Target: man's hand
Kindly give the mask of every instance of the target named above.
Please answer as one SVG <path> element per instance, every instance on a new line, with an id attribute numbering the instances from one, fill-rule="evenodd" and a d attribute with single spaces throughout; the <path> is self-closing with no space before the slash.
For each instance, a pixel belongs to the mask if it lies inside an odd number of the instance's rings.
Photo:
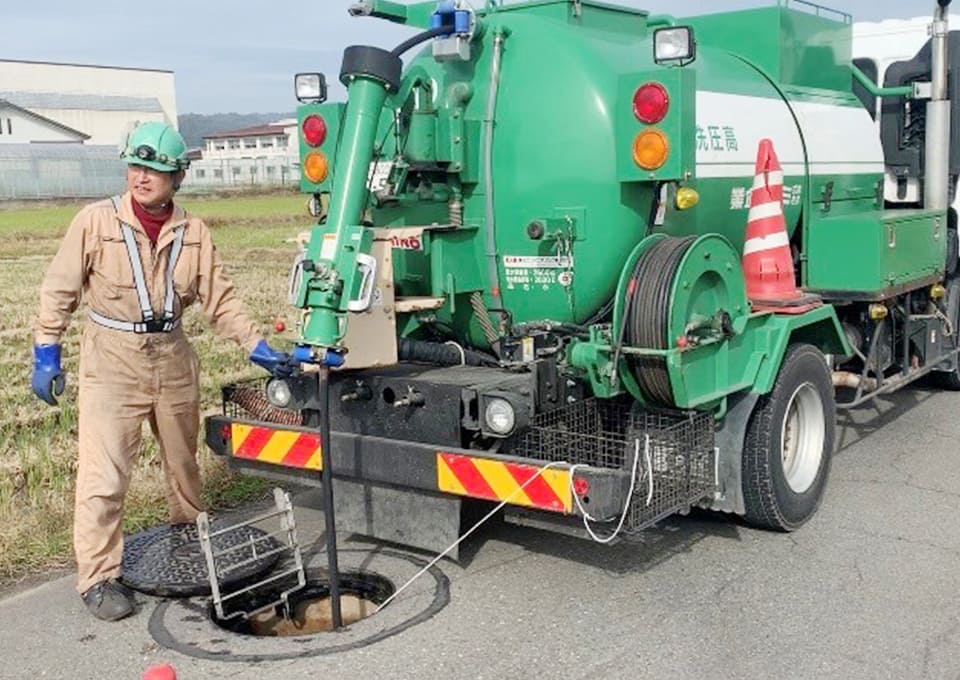
<path id="1" fill-rule="evenodd" d="M 275 377 L 288 377 L 294 374 L 298 367 L 297 362 L 287 353 L 272 349 L 267 343 L 265 339 L 261 339 L 249 356 L 250 361 L 264 368 Z"/>
<path id="2" fill-rule="evenodd" d="M 34 345 L 34 367 L 32 379 L 32 387 L 35 394 L 41 399 L 53 406 L 57 405 L 57 397 L 63 393 L 65 386 L 65 379 L 61 366 L 61 346 L 57 344 Z"/>

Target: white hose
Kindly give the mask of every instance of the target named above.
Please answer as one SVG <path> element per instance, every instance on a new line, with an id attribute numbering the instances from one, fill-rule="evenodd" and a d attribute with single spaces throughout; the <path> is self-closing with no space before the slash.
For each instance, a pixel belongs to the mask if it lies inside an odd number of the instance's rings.
<path id="1" fill-rule="evenodd" d="M 572 493 L 577 507 L 583 517 L 584 527 L 591 539 L 600 544 L 609 544 L 618 536 L 625 522 L 637 481 L 637 471 L 640 455 L 640 439 L 635 437 L 635 452 L 631 475 L 631 483 L 618 524 L 613 533 L 606 537 L 599 537 L 593 530 L 589 523 L 600 521 L 591 516 L 583 506 L 577 494 Z M 644 455 L 646 466 L 645 474 L 648 478 L 648 493 L 646 503 L 649 507 L 653 493 L 653 485 L 650 452 L 650 436 L 645 435 Z M 570 481 L 572 487 L 575 470 L 586 465 L 574 465 L 570 471 Z"/>

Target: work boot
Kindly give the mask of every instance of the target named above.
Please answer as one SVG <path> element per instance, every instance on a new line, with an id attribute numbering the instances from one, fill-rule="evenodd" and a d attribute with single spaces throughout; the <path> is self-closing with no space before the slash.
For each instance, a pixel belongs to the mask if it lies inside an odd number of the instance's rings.
<path id="1" fill-rule="evenodd" d="M 129 590 L 114 579 L 109 579 L 98 583 L 82 594 L 82 598 L 87 607 L 94 616 L 105 621 L 115 621 L 130 615 L 134 611 L 132 594 Z"/>

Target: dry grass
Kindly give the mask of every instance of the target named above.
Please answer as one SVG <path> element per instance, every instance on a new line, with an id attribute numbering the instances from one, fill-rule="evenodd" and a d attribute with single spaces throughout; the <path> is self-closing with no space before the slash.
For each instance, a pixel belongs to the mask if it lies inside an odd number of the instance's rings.
<path id="1" fill-rule="evenodd" d="M 81 204 L 60 203 L 37 206 L 0 206 L 0 385 L 6 386 L 0 405 L 0 585 L 40 571 L 68 565 L 71 561 L 71 534 L 74 472 L 76 464 L 76 399 L 79 331 L 82 325 L 82 310 L 77 313 L 64 340 L 64 365 L 69 384 L 59 407 L 51 408 L 34 397 L 30 387 L 32 356 L 31 320 L 36 311 L 38 287 L 70 219 Z M 265 196 L 183 200 L 188 210 L 204 217 L 214 231 L 214 238 L 242 298 L 268 336 L 277 317 L 290 311 L 284 299 L 293 246 L 285 242 L 310 223 L 301 195 L 277 194 Z M 204 414 L 219 409 L 219 389 L 224 382 L 259 375 L 238 347 L 217 338 L 192 308 L 185 317 L 185 328 L 202 360 L 201 397 Z M 126 506 L 125 530 L 134 531 L 166 520 L 166 511 L 158 452 L 147 428 Z M 232 474 L 201 444 L 201 465 L 204 477 L 204 498 L 210 508 L 223 508 L 262 496 L 268 486 L 259 480 Z"/>

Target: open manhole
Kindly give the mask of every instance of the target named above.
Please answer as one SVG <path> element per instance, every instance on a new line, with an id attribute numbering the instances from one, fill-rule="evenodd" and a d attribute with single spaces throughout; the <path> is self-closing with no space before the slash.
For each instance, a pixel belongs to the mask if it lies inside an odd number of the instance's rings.
<path id="1" fill-rule="evenodd" d="M 209 612 L 211 619 L 216 625 L 233 633 L 262 637 L 282 637 L 312 635 L 333 630 L 331 599 L 329 595 L 329 579 L 310 577 L 305 587 L 289 595 L 287 605 L 277 604 L 264 609 L 264 606 L 279 599 L 283 588 L 261 589 L 237 599 L 222 619 L 211 605 Z M 377 574 L 364 572 L 341 573 L 338 581 L 340 594 L 342 625 L 349 626 L 375 614 L 379 606 L 395 592 L 395 587 L 391 581 Z M 247 618 L 241 612 L 255 612 Z"/>
<path id="2" fill-rule="evenodd" d="M 310 633 L 302 626 L 296 634 L 277 635 L 253 632 L 252 625 L 241 616 L 227 618 L 241 610 L 251 612 L 280 598 L 278 594 L 294 584 L 280 582 L 265 584 L 224 602 L 223 616 L 219 618 L 209 597 L 167 599 L 159 602 L 150 619 L 149 630 L 154 640 L 162 646 L 190 657 L 222 662 L 261 663 L 267 661 L 315 657 L 359 649 L 397 635 L 431 619 L 450 602 L 450 582 L 443 570 L 417 555 L 383 546 L 355 543 L 338 551 L 344 620 L 351 621 L 350 595 L 367 602 L 363 611 L 366 617 L 344 626 L 335 633 Z M 291 594 L 292 620 L 297 621 L 295 611 L 298 603 L 309 609 L 312 598 L 317 619 L 329 618 L 327 558 L 325 552 L 305 556 L 306 587 Z M 417 576 L 416 581 L 398 597 L 376 611 L 399 587 Z M 284 611 L 273 609 L 275 616 L 259 623 L 267 628 L 284 618 Z M 304 623 L 315 612 L 305 612 Z"/>

